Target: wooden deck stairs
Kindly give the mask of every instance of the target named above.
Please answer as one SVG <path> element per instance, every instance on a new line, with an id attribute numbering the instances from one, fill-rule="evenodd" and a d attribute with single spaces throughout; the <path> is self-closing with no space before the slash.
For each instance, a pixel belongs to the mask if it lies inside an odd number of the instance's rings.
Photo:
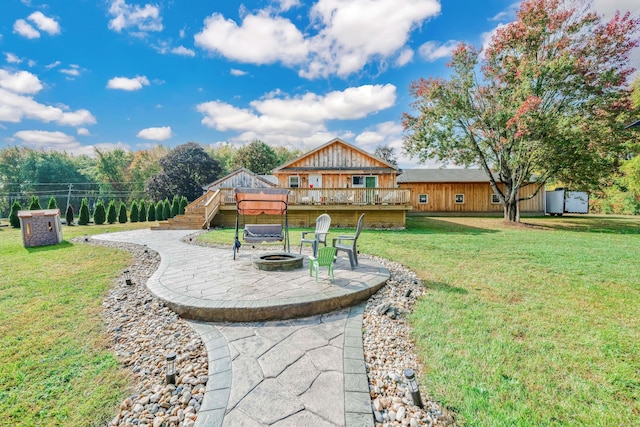
<path id="1" fill-rule="evenodd" d="M 211 190 L 206 193 L 185 207 L 185 213 L 163 221 L 159 221 L 158 225 L 150 227 L 153 230 L 190 230 L 207 229 L 211 221 L 215 216 L 219 210 L 220 204 L 220 190 Z"/>

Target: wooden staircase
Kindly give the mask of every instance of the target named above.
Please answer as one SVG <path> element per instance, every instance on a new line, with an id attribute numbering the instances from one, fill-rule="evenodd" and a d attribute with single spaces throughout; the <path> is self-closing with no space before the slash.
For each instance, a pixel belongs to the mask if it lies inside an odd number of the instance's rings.
<path id="1" fill-rule="evenodd" d="M 210 190 L 185 207 L 185 213 L 163 221 L 159 221 L 158 225 L 150 227 L 153 230 L 190 230 L 207 229 L 210 223 L 219 210 L 220 204 L 220 198 L 221 194 L 219 190 Z"/>

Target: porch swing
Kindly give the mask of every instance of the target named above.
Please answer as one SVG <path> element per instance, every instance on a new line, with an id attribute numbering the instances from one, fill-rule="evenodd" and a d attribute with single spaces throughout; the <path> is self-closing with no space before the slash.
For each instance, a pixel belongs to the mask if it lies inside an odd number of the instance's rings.
<path id="1" fill-rule="evenodd" d="M 289 189 L 271 188 L 237 188 L 234 190 L 236 203 L 235 240 L 233 246 L 233 258 L 236 259 L 236 252 L 238 252 L 241 246 L 239 238 L 239 230 L 240 216 L 242 216 L 243 234 L 243 239 L 245 243 L 257 243 L 283 241 L 283 251 L 290 252 L 287 207 Z M 280 215 L 282 218 L 281 224 L 246 224 L 245 215 L 261 215 L 259 214 L 272 215 Z"/>

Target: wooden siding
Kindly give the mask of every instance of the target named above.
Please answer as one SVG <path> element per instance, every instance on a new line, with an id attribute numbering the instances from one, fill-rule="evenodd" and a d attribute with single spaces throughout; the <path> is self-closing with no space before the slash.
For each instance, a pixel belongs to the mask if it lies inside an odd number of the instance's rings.
<path id="1" fill-rule="evenodd" d="M 441 213 L 448 212 L 460 213 L 481 212 L 503 212 L 503 206 L 499 203 L 491 203 L 493 191 L 489 183 L 401 183 L 400 188 L 411 189 L 411 203 L 414 212 L 437 212 Z M 534 198 L 520 203 L 520 212 L 544 212 L 544 191 L 540 191 Z M 521 189 L 521 197 L 531 195 L 535 189 L 534 185 Z M 455 194 L 464 194 L 464 203 L 459 204 L 455 203 Z M 419 203 L 419 197 L 424 194 L 428 195 L 428 203 L 424 204 Z"/>
<path id="2" fill-rule="evenodd" d="M 351 176 L 377 176 L 377 187 L 388 188 L 396 187 L 396 174 L 374 174 L 370 171 L 357 171 L 343 172 L 318 170 L 310 173 L 313 174 L 318 174 L 322 175 L 322 188 L 348 188 L 352 187 Z M 296 175 L 300 177 L 300 188 L 309 188 L 309 172 L 288 172 L 276 173 L 278 180 L 278 187 L 285 188 L 289 188 L 289 182 L 288 177 L 291 175 Z"/>

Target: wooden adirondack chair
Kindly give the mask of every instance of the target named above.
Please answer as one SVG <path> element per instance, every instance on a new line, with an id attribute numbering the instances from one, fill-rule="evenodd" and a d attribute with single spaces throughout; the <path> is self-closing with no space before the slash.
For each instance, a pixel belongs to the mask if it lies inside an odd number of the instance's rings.
<path id="1" fill-rule="evenodd" d="M 317 257 L 309 256 L 309 260 L 310 276 L 313 276 L 315 270 L 315 277 L 316 283 L 318 280 L 318 272 L 320 267 L 324 266 L 328 267 L 328 273 L 331 278 L 331 283 L 333 283 L 334 278 L 333 267 L 337 252 L 336 248 L 332 247 L 323 247 L 318 250 Z"/>

